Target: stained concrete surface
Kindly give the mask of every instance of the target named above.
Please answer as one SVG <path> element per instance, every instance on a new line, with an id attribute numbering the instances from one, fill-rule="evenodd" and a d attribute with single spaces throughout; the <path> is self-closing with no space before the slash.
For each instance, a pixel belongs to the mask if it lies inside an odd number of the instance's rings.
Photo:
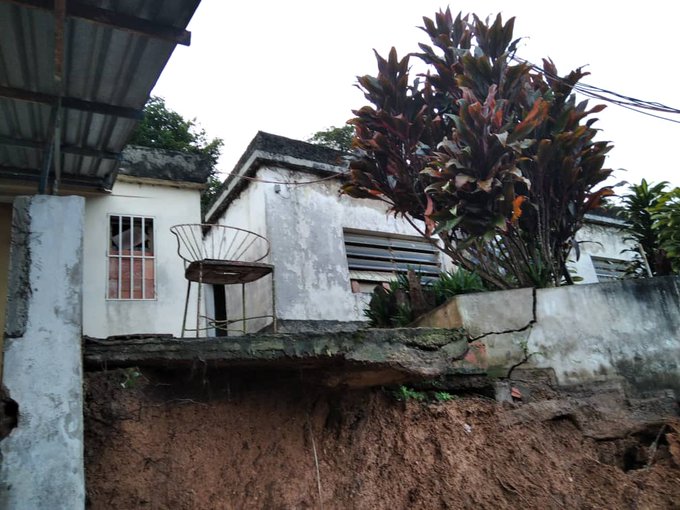
<path id="1" fill-rule="evenodd" d="M 84 199 L 80 197 L 33 196 L 16 198 L 15 202 L 10 267 L 7 338 L 5 342 L 3 382 L 11 398 L 19 405 L 18 425 L 0 443 L 0 508 L 7 510 L 73 509 L 84 508 L 85 489 L 84 483 L 81 337 L 82 243 Z"/>

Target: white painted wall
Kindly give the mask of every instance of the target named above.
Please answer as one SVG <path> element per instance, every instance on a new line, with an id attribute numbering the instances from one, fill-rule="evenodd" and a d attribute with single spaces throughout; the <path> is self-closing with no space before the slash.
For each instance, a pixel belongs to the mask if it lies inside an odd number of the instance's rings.
<path id="1" fill-rule="evenodd" d="M 273 185 L 253 183 L 242 192 L 237 199 L 233 201 L 217 223 L 223 225 L 245 229 L 267 238 L 266 194 L 273 191 Z M 259 280 L 246 285 L 246 317 L 272 315 L 272 276 L 267 276 Z M 241 287 L 237 285 L 226 287 L 227 311 L 229 319 L 243 317 Z M 269 318 L 246 321 L 245 328 L 247 332 L 258 331 L 273 321 Z M 208 316 L 214 317 L 212 286 L 206 285 L 204 291 L 206 298 L 206 310 Z M 259 262 L 274 264 L 271 254 Z M 210 243 L 212 238 L 215 234 L 211 232 L 206 237 L 206 243 Z M 240 324 L 233 324 L 233 330 L 244 327 Z M 210 335 L 215 333 L 210 329 Z"/>
<path id="2" fill-rule="evenodd" d="M 228 208 L 217 223 L 241 227 L 260 233 L 269 239 L 272 251 L 269 263 L 275 264 L 277 317 L 286 320 L 312 320 L 361 321 L 366 319 L 363 314 L 369 295 L 362 293 L 352 293 L 344 245 L 343 228 L 415 236 L 420 236 L 406 221 L 388 214 L 385 205 L 377 201 L 355 199 L 339 193 L 340 183 L 334 179 L 301 186 L 284 184 L 278 185 L 256 182 L 252 182 Z M 631 246 L 624 242 L 620 228 L 587 223 L 579 233 L 577 239 L 581 241 L 581 259 L 571 261 L 570 266 L 586 283 L 597 282 L 590 255 L 617 259 L 629 259 L 632 255 L 621 251 Z M 259 179 L 292 183 L 313 180 L 315 175 L 274 167 L 259 169 L 257 175 Z M 249 313 L 267 313 L 271 306 L 269 281 L 253 284 L 248 301 Z M 449 258 L 440 253 L 443 268 L 451 268 Z M 236 297 L 233 306 L 240 310 Z"/>
<path id="3" fill-rule="evenodd" d="M 184 265 L 178 255 L 176 238 L 169 230 L 172 225 L 184 223 L 200 223 L 200 190 L 155 184 L 127 182 L 119 178 L 109 196 L 87 198 L 85 209 L 84 262 L 84 280 L 83 331 L 85 335 L 96 337 L 115 335 L 148 333 L 180 335 L 187 281 L 184 277 Z M 156 300 L 110 300 L 106 299 L 107 277 L 108 214 L 121 214 L 150 217 L 154 218 L 156 266 Z M 190 313 L 196 314 L 195 302 L 192 298 L 189 308 Z"/>
<path id="4" fill-rule="evenodd" d="M 343 237 L 343 229 L 353 229 L 416 236 L 420 235 L 406 221 L 388 214 L 384 204 L 374 201 L 356 199 L 340 194 L 340 183 L 334 179 L 310 185 L 298 186 L 282 186 L 279 193 L 267 192 L 267 212 L 268 234 L 272 244 L 273 259 L 276 266 L 276 283 L 278 316 L 283 319 L 294 320 L 322 320 L 355 321 L 365 320 L 363 312 L 367 298 L 366 294 L 352 293 Z M 268 170 L 265 178 L 296 182 L 313 180 L 314 176 L 297 172 Z"/>
<path id="5" fill-rule="evenodd" d="M 569 267 L 572 272 L 584 279 L 578 283 L 598 283 L 591 256 L 601 257 L 610 259 L 631 260 L 635 257 L 635 253 L 624 250 L 636 247 L 633 243 L 624 241 L 625 234 L 620 226 L 599 224 L 588 220 L 581 229 L 577 232 L 576 239 L 580 244 L 580 258 L 576 261 L 574 252 L 572 251 Z"/>
<path id="6" fill-rule="evenodd" d="M 348 228 L 368 231 L 418 236 L 417 232 L 405 221 L 388 214 L 383 203 L 365 200 L 359 200 L 339 194 L 340 182 L 333 180 L 301 186 L 284 184 L 278 185 L 254 182 L 233 202 L 219 220 L 220 224 L 242 227 L 260 233 L 270 240 L 272 253 L 269 260 L 275 267 L 276 305 L 278 318 L 286 320 L 313 320 L 358 321 L 366 320 L 363 313 L 368 294 L 352 293 L 344 245 L 343 229 Z M 273 167 L 260 169 L 256 175 L 259 179 L 294 183 L 316 179 L 315 175 Z M 271 305 L 267 297 L 270 288 L 268 280 L 252 285 L 248 292 L 253 298 L 248 300 L 248 309 L 267 313 Z"/>

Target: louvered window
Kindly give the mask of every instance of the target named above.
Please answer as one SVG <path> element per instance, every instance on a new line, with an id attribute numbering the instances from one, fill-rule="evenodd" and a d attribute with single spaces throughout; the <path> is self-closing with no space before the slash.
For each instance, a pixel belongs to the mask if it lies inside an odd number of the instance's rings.
<path id="1" fill-rule="evenodd" d="M 628 263 L 624 260 L 591 256 L 591 258 L 596 274 L 598 281 L 602 282 L 616 280 L 623 278 L 625 275 L 626 268 Z"/>
<path id="2" fill-rule="evenodd" d="M 344 238 L 348 264 L 353 292 L 370 291 L 371 287 L 378 283 L 393 280 L 398 273 L 406 273 L 409 269 L 413 269 L 425 280 L 436 278 L 440 272 L 440 264 L 437 250 L 428 242 L 416 237 L 397 236 L 378 233 L 369 233 L 350 231 L 344 231 Z"/>

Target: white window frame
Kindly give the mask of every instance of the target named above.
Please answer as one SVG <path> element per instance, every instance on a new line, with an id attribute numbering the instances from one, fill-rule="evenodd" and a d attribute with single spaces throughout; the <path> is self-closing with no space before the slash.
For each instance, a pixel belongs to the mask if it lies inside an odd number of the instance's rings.
<path id="1" fill-rule="evenodd" d="M 152 216 L 130 214 L 114 213 L 107 213 L 107 235 L 106 240 L 107 244 L 106 253 L 106 273 L 105 300 L 110 301 L 128 302 L 131 301 L 157 301 L 157 277 L 158 273 L 156 260 L 157 254 L 157 249 L 156 234 L 157 224 L 156 217 Z M 127 217 L 130 221 L 131 229 L 131 234 L 130 244 L 134 245 L 134 224 L 135 220 L 141 219 L 143 229 L 149 219 L 152 223 L 152 235 L 151 244 L 153 248 L 153 255 L 148 255 L 142 250 L 142 255 L 134 255 L 132 249 L 130 255 L 117 254 L 111 252 L 112 242 L 112 236 L 115 235 L 111 230 L 111 226 L 112 218 L 118 218 L 119 232 L 119 236 L 122 232 L 122 219 Z M 123 259 L 130 259 L 130 297 L 121 297 L 122 281 L 122 263 Z M 112 259 L 117 259 L 118 269 L 118 290 L 117 297 L 109 297 L 110 266 Z M 141 297 L 134 297 L 134 260 L 142 260 L 142 274 Z M 146 294 L 146 280 L 145 276 L 147 261 L 153 260 L 153 297 L 144 297 Z"/>

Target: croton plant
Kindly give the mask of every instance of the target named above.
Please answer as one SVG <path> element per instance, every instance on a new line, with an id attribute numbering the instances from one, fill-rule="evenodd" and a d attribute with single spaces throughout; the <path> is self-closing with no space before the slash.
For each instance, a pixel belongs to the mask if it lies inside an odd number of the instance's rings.
<path id="1" fill-rule="evenodd" d="M 453 17 L 449 9 L 436 15 L 434 20 L 424 18 L 424 30 L 432 44 L 420 44 L 420 51 L 400 59 L 393 48 L 386 59 L 377 54 L 378 76 L 360 76 L 357 82 L 371 104 L 353 112 L 356 135 L 353 143 L 358 155 L 351 164 L 350 176 L 342 188 L 349 196 L 385 201 L 393 213 L 403 216 L 463 268 L 476 272 L 490 285 L 499 289 L 530 286 L 555 286 L 571 281 L 565 266 L 571 251 L 578 252 L 574 237 L 587 211 L 599 206 L 602 198 L 612 194 L 611 187 L 602 185 L 612 171 L 603 167 L 610 143 L 594 140 L 597 130 L 592 126 L 596 119 L 586 117 L 605 108 L 600 105 L 589 109 L 586 101 L 576 102 L 572 87 L 586 74 L 580 68 L 560 77 L 552 60 L 544 60 L 542 71 L 514 57 L 518 39 L 513 40 L 514 17 L 504 24 L 499 14 L 492 24 L 473 15 Z M 409 58 L 419 58 L 427 67 L 427 73 L 412 76 Z"/>

